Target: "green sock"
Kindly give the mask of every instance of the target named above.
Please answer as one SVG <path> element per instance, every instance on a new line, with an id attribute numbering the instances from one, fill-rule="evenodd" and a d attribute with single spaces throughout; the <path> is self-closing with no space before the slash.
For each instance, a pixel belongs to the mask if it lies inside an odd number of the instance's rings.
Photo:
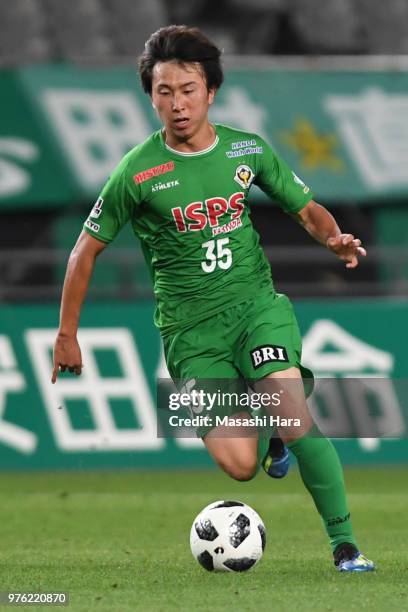
<path id="1" fill-rule="evenodd" d="M 269 437 L 266 436 L 264 431 L 260 430 L 259 433 L 257 451 L 257 472 L 258 472 L 261 466 L 263 459 L 264 459 L 269 447 Z"/>
<path id="2" fill-rule="evenodd" d="M 268 452 L 271 435 L 276 431 L 276 427 L 263 427 L 258 429 L 258 435 L 257 458 L 257 474 L 262 466 L 262 462 Z M 263 408 L 259 411 L 250 410 L 251 417 L 254 417 L 256 415 L 263 416 L 267 415 Z"/>
<path id="3" fill-rule="evenodd" d="M 357 546 L 353 533 L 349 510 L 347 503 L 342 467 L 337 453 L 331 441 L 325 438 L 315 425 L 306 436 L 287 444 L 288 448 L 293 452 L 297 459 L 302 480 L 312 497 L 317 509 L 323 520 L 333 552 L 338 544 L 348 542 Z"/>

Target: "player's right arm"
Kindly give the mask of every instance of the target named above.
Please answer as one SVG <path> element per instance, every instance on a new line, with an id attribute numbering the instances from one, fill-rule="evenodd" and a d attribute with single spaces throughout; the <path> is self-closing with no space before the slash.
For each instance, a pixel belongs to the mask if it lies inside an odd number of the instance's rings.
<path id="1" fill-rule="evenodd" d="M 135 198 L 129 191 L 129 181 L 127 175 L 128 156 L 125 156 L 112 173 L 104 187 L 88 218 L 84 224 L 84 228 L 69 258 L 63 290 L 60 313 L 60 324 L 54 348 L 52 383 L 56 382 L 59 370 L 63 373 L 66 369 L 80 375 L 83 367 L 80 348 L 77 340 L 77 336 L 81 307 L 85 298 L 97 256 L 109 243 L 113 241 L 121 229 L 129 220 L 135 203 Z"/>
<path id="2" fill-rule="evenodd" d="M 54 345 L 53 362 L 52 383 L 56 382 L 59 371 L 63 372 L 67 369 L 80 376 L 82 368 L 82 361 L 80 348 L 77 339 L 77 332 L 79 323 L 81 308 L 87 292 L 97 256 L 108 244 L 95 238 L 84 231 L 82 231 L 75 246 L 70 254 L 64 284 L 61 303 L 59 331 Z"/>

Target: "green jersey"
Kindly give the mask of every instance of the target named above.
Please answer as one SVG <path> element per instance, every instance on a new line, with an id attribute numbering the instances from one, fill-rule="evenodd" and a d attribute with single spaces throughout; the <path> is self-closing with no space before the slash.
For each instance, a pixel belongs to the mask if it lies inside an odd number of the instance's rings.
<path id="1" fill-rule="evenodd" d="M 171 148 L 165 143 L 162 131 L 155 132 L 147 140 L 130 151 L 121 161 L 110 177 L 84 225 L 85 231 L 101 241 L 111 242 L 126 223 L 130 220 L 135 235 L 139 238 L 144 255 L 151 271 L 157 304 L 155 322 L 162 334 L 166 335 L 256 295 L 273 291 L 270 266 L 259 243 L 259 236 L 251 224 L 248 198 L 251 186 L 255 184 L 278 203 L 286 213 L 299 212 L 313 198 L 310 190 L 288 167 L 262 138 L 257 135 L 216 124 L 216 138 L 213 144 L 202 152 L 182 153 Z"/>

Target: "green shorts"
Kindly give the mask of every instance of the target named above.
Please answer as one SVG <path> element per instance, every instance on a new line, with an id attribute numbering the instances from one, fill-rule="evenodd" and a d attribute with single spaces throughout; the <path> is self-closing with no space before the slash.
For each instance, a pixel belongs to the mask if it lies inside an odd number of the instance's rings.
<path id="1" fill-rule="evenodd" d="M 190 328 L 185 328 L 163 338 L 166 361 L 170 375 L 178 387 L 185 385 L 189 381 L 211 381 L 222 379 L 236 384 L 241 390 L 272 373 L 284 370 L 294 366 L 300 369 L 303 377 L 309 384 L 305 385 L 307 396 L 312 385 L 313 374 L 301 365 L 301 353 L 302 345 L 300 332 L 291 302 L 286 295 L 271 293 L 230 307 L 196 324 Z M 218 407 L 218 412 L 222 416 L 243 411 L 242 407 Z M 211 428 L 198 429 L 197 433 L 201 438 Z M 213 414 L 218 413 L 215 406 Z"/>

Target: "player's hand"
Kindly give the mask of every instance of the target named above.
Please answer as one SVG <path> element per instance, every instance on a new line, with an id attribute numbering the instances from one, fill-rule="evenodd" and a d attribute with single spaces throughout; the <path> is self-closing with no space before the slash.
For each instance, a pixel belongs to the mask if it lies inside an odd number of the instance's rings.
<path id="1" fill-rule="evenodd" d="M 80 376 L 83 366 L 80 348 L 76 337 L 66 336 L 62 334 L 58 334 L 55 342 L 53 356 L 53 369 L 51 381 L 54 385 L 56 381 L 59 372 L 65 372 L 67 368 L 68 371 Z"/>
<path id="2" fill-rule="evenodd" d="M 338 236 L 327 239 L 327 247 L 332 251 L 343 261 L 347 262 L 346 265 L 347 268 L 353 268 L 357 267 L 359 262 L 358 259 L 359 256 L 366 256 L 366 250 L 361 245 L 361 241 L 357 239 L 351 234 L 341 234 Z"/>

